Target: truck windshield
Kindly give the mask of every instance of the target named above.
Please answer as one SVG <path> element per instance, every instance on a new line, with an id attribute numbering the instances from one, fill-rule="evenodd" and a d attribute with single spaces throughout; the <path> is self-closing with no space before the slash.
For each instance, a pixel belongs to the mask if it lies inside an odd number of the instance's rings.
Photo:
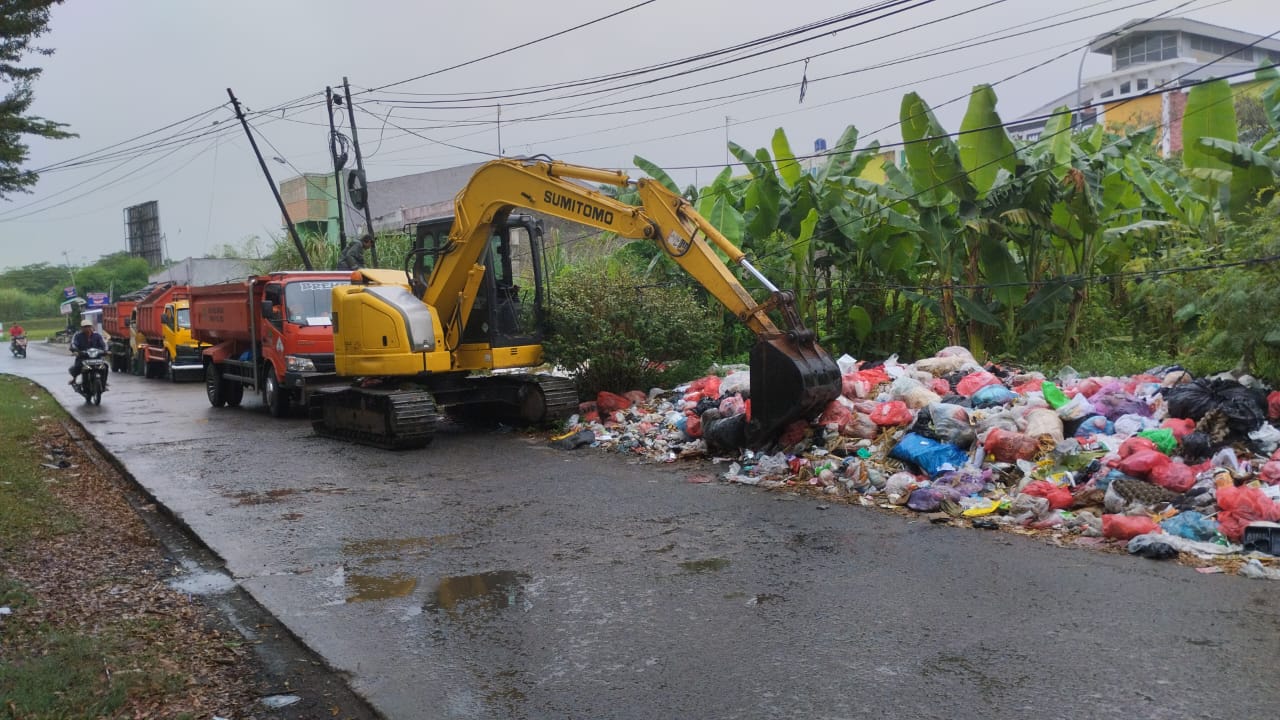
<path id="1" fill-rule="evenodd" d="M 181 308 L 177 310 L 177 324 L 178 328 L 187 329 L 191 328 L 190 321 L 190 312 L 189 308 Z"/>
<path id="2" fill-rule="evenodd" d="M 330 314 L 332 306 L 332 287 L 349 284 L 346 280 L 310 280 L 288 283 L 285 289 L 285 304 L 288 322 L 305 326 L 331 326 Z"/>

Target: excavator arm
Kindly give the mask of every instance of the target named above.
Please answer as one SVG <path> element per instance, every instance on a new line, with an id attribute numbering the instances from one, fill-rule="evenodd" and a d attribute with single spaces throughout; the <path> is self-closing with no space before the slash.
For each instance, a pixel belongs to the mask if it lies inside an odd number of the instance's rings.
<path id="1" fill-rule="evenodd" d="M 693 278 L 758 336 L 759 341 L 751 353 L 752 418 L 746 429 L 748 443 L 765 442 L 790 421 L 815 414 L 840 393 L 841 379 L 837 366 L 800 321 L 792 294 L 778 289 L 747 261 L 746 255 L 680 196 L 650 178 L 633 181 L 623 173 L 542 160 L 498 159 L 481 166 L 457 197 L 449 250 L 438 258 L 421 300 L 438 311 L 449 347 L 456 345 L 474 303 L 486 268 L 478 262 L 489 238 L 493 221 L 513 208 L 524 208 L 631 238 L 654 241 Z M 628 205 L 573 181 L 577 180 L 625 188 L 634 185 L 641 199 L 641 206 Z M 764 302 L 755 301 L 715 250 L 756 279 L 770 294 Z M 777 310 L 785 325 L 781 330 L 767 313 Z"/>

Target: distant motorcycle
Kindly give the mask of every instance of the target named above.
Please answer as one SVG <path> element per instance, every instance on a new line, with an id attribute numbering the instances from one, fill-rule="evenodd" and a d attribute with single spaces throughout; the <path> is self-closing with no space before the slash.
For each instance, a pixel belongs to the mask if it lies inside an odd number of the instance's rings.
<path id="1" fill-rule="evenodd" d="M 85 398 L 86 404 L 100 405 L 102 393 L 107 390 L 107 379 L 109 372 L 109 367 L 106 352 L 97 348 L 89 348 L 78 353 L 81 363 L 80 381 L 74 386 L 75 390 Z"/>
<path id="2" fill-rule="evenodd" d="M 26 335 L 20 335 L 12 338 L 10 348 L 11 352 L 15 358 L 26 358 L 27 354 L 27 347 L 28 341 Z"/>

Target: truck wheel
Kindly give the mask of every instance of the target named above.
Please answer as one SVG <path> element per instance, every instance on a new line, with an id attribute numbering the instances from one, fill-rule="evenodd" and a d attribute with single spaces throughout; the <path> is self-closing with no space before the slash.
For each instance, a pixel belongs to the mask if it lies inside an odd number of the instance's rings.
<path id="1" fill-rule="evenodd" d="M 216 408 L 223 407 L 226 403 L 226 399 L 224 395 L 222 373 L 216 364 L 212 363 L 208 363 L 205 367 L 205 376 L 207 397 L 211 405 Z"/>
<path id="2" fill-rule="evenodd" d="M 244 385 L 237 381 L 224 380 L 222 390 L 227 406 L 232 407 L 239 407 L 242 401 L 244 389 Z"/>
<path id="3" fill-rule="evenodd" d="M 277 418 L 284 417 L 288 414 L 289 406 L 289 399 L 286 392 L 280 387 L 274 373 L 274 369 L 268 365 L 263 390 L 263 401 L 272 416 Z"/>

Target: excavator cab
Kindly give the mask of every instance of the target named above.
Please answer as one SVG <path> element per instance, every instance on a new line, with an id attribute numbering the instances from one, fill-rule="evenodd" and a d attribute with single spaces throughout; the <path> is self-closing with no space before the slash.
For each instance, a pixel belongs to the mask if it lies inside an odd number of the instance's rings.
<path id="1" fill-rule="evenodd" d="M 542 221 L 530 214 L 519 213 L 496 219 L 488 243 L 476 261 L 487 269 L 462 333 L 462 342 L 488 345 L 493 348 L 507 348 L 541 344 L 546 327 L 546 304 L 548 295 L 543 268 L 542 244 L 544 229 Z M 414 245 L 410 255 L 413 265 L 410 282 L 413 293 L 421 299 L 428 284 L 435 257 L 449 250 L 448 243 L 453 217 L 419 222 L 414 229 Z"/>

